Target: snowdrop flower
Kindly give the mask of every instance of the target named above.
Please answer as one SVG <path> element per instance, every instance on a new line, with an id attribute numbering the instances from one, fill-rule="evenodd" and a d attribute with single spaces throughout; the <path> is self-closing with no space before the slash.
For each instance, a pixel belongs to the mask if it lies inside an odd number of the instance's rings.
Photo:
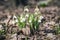
<path id="1" fill-rule="evenodd" d="M 26 19 L 26 17 L 25 19 L 21 13 L 20 20 L 20 22 L 24 22 Z"/>
<path id="2" fill-rule="evenodd" d="M 38 9 L 37 5 L 34 11 L 37 12 L 39 11 L 39 7 Z"/>
<path id="3" fill-rule="evenodd" d="M 32 17 L 34 16 L 30 16 L 29 23 L 33 22 L 32 21 Z"/>
<path id="4" fill-rule="evenodd" d="M 38 20 L 38 22 L 41 22 L 41 20 Z"/>
<path id="5" fill-rule="evenodd" d="M 0 24 L 0 30 L 4 29 L 3 28 L 2 24 L 1 26 Z"/>
<path id="6" fill-rule="evenodd" d="M 39 13 L 35 12 L 36 15 Z"/>
<path id="7" fill-rule="evenodd" d="M 40 20 L 44 18 L 45 17 L 41 16 L 39 18 Z"/>
<path id="8" fill-rule="evenodd" d="M 29 20 L 29 23 L 33 22 L 31 21 L 33 20 Z"/>
<path id="9" fill-rule="evenodd" d="M 40 16 L 38 22 L 42 22 L 40 21 L 45 17 L 41 16 Z"/>
<path id="10" fill-rule="evenodd" d="M 15 21 L 16 22 L 18 22 L 17 18 Z"/>
<path id="11" fill-rule="evenodd" d="M 24 21 L 25 21 L 25 18 L 21 19 Z"/>
<path id="12" fill-rule="evenodd" d="M 27 17 L 29 17 L 29 14 L 24 15 Z"/>
<path id="13" fill-rule="evenodd" d="M 13 18 L 17 18 L 14 14 Z"/>
<path id="14" fill-rule="evenodd" d="M 28 8 L 24 8 L 24 12 L 29 12 L 29 9 Z"/>
<path id="15" fill-rule="evenodd" d="M 23 17 L 20 17 L 21 20 Z"/>
<path id="16" fill-rule="evenodd" d="M 18 22 L 17 18 L 14 14 L 13 19 L 13 24 L 17 22 Z"/>
<path id="17" fill-rule="evenodd" d="M 25 22 L 25 20 L 27 19 L 23 18 L 22 17 L 21 22 Z"/>
<path id="18" fill-rule="evenodd" d="M 21 13 L 20 19 L 24 18 L 23 17 L 23 15 Z"/>

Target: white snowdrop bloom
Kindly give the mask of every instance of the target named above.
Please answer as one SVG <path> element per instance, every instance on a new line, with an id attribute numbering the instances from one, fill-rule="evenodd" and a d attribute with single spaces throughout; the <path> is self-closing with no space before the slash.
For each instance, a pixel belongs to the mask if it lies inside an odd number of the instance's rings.
<path id="1" fill-rule="evenodd" d="M 41 22 L 41 20 L 38 20 L 38 22 Z"/>
<path id="2" fill-rule="evenodd" d="M 34 11 L 37 12 L 39 11 L 39 7 L 38 9 L 37 5 Z"/>
<path id="3" fill-rule="evenodd" d="M 24 22 L 22 20 L 19 22 Z"/>
<path id="4" fill-rule="evenodd" d="M 27 17 L 29 17 L 29 14 L 24 15 Z"/>
<path id="5" fill-rule="evenodd" d="M 40 20 L 44 18 L 45 17 L 41 16 L 39 18 Z"/>
<path id="6" fill-rule="evenodd" d="M 39 13 L 35 12 L 36 15 Z"/>
<path id="7" fill-rule="evenodd" d="M 24 18 L 21 20 L 25 21 L 27 19 Z"/>
<path id="8" fill-rule="evenodd" d="M 18 22 L 17 18 L 15 21 L 16 22 Z"/>
<path id="9" fill-rule="evenodd" d="M 25 22 L 25 20 L 27 19 L 23 18 L 22 17 L 21 22 Z"/>
<path id="10" fill-rule="evenodd" d="M 20 17 L 21 20 L 23 17 Z"/>
<path id="11" fill-rule="evenodd" d="M 29 20 L 29 23 L 33 22 L 31 21 L 33 20 Z"/>
<path id="12" fill-rule="evenodd" d="M 20 19 L 24 18 L 23 17 L 23 15 L 21 13 Z"/>
<path id="13" fill-rule="evenodd" d="M 42 22 L 40 21 L 45 17 L 41 16 L 40 16 L 38 22 Z"/>
<path id="14" fill-rule="evenodd" d="M 29 12 L 29 10 L 30 9 L 26 8 L 24 9 L 24 13 L 25 11 Z"/>
<path id="15" fill-rule="evenodd" d="M 14 14 L 13 18 L 17 18 Z"/>
<path id="16" fill-rule="evenodd" d="M 0 24 L 0 30 L 4 29 L 3 28 L 2 24 L 1 26 Z"/>

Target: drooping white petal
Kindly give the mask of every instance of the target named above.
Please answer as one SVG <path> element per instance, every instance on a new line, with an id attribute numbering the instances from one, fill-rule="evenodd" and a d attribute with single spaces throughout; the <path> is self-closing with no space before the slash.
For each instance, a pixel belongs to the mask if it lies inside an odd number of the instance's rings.
<path id="1" fill-rule="evenodd" d="M 22 20 L 19 22 L 24 22 Z"/>
<path id="2" fill-rule="evenodd" d="M 22 17 L 21 22 L 25 22 L 25 20 L 27 19 L 23 18 Z"/>
<path id="3" fill-rule="evenodd" d="M 24 15 L 27 17 L 29 17 L 29 14 Z"/>
<path id="4" fill-rule="evenodd" d="M 17 18 L 14 14 L 13 18 Z"/>
<path id="5" fill-rule="evenodd" d="M 41 16 L 39 18 L 40 20 L 44 18 L 45 17 Z"/>
<path id="6" fill-rule="evenodd" d="M 0 30 L 4 29 L 3 28 L 2 24 L 1 26 L 0 24 Z"/>
<path id="7" fill-rule="evenodd" d="M 33 21 L 29 20 L 29 24 L 30 23 Z"/>
<path id="8" fill-rule="evenodd" d="M 35 12 L 36 15 L 39 13 Z"/>
<path id="9" fill-rule="evenodd" d="M 29 10 L 30 9 L 26 8 L 23 10 L 29 12 Z"/>
<path id="10" fill-rule="evenodd" d="M 39 11 L 39 7 L 38 9 L 37 5 L 34 11 L 37 12 Z"/>
<path id="11" fill-rule="evenodd" d="M 38 22 L 41 22 L 41 20 L 38 20 Z"/>
<path id="12" fill-rule="evenodd" d="M 25 18 L 21 19 L 24 21 L 25 21 Z"/>
<path id="13" fill-rule="evenodd" d="M 23 17 L 23 15 L 21 13 L 20 19 L 24 18 Z"/>
<path id="14" fill-rule="evenodd" d="M 18 22 L 17 18 L 15 21 L 16 22 Z"/>

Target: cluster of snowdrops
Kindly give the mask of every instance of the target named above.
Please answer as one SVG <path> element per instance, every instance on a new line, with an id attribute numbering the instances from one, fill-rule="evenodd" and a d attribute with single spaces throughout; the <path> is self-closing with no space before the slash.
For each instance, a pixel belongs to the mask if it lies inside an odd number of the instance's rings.
<path id="1" fill-rule="evenodd" d="M 42 19 L 44 18 L 40 12 L 38 7 L 36 7 L 34 11 L 34 13 L 29 13 L 29 12 L 28 8 L 26 8 L 24 9 L 24 13 L 19 15 L 19 16 L 14 15 L 13 18 L 14 19 L 12 23 L 15 24 L 15 22 L 17 26 L 21 29 L 25 27 L 27 26 L 25 25 L 29 25 L 30 27 L 30 29 L 38 30 L 40 24 Z"/>

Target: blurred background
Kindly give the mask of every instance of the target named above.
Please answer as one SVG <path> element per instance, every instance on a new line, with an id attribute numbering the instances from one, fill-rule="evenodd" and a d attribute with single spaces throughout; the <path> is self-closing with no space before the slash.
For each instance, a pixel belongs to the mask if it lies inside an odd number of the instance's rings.
<path id="1" fill-rule="evenodd" d="M 60 0 L 0 0 L 0 9 L 8 8 L 12 8 L 13 9 L 17 7 L 19 7 L 30 6 L 34 5 L 34 6 L 38 5 L 39 7 L 41 3 L 46 3 L 48 7 L 49 6 L 58 6 L 59 8 L 60 4 Z"/>
<path id="2" fill-rule="evenodd" d="M 0 0 L 0 40 L 20 40 L 22 37 L 22 40 L 60 40 L 60 0 Z M 29 14 L 33 14 L 28 17 L 33 16 L 32 17 L 32 19 L 36 20 L 33 18 L 33 17 L 35 14 L 33 13 L 37 13 L 39 14 L 35 16 L 38 17 L 36 16 L 41 16 L 41 22 L 39 21 L 40 22 L 39 25 L 36 26 L 40 26 L 39 27 L 37 31 L 33 28 L 32 31 L 29 26 L 31 25 L 27 25 L 27 27 L 24 27 L 24 28 L 20 30 L 19 27 L 21 26 L 16 26 L 17 23 L 14 23 L 14 20 L 16 20 L 16 16 L 22 16 L 23 13 L 23 17 L 26 16 L 27 13 L 27 17 Z M 25 26 L 22 24 L 28 23 L 26 22 L 18 25 L 22 25 Z M 20 21 L 22 20 L 17 19 Z M 31 22 L 34 23 L 34 22 L 35 21 Z M 28 21 L 27 19 L 26 21 Z M 56 26 L 56 30 L 55 28 Z"/>

